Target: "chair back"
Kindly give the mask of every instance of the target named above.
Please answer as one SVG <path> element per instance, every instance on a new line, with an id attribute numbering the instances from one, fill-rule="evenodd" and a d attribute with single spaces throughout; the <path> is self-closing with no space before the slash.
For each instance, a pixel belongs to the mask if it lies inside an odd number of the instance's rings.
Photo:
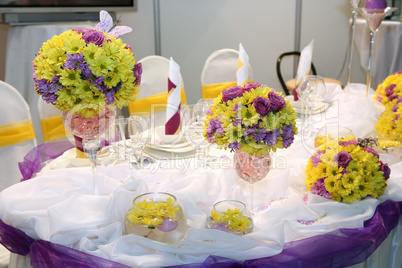
<path id="1" fill-rule="evenodd" d="M 18 162 L 22 162 L 25 155 L 36 146 L 36 140 L 29 107 L 26 101 L 18 91 L 12 86 L 0 80 L 0 94 L 3 100 L 0 106 L 0 160 L 0 191 L 20 181 L 22 177 L 22 175 L 19 169 Z"/>
<path id="2" fill-rule="evenodd" d="M 138 61 L 138 62 L 142 64 L 142 74 L 139 94 L 137 100 L 129 104 L 129 113 L 131 114 L 135 112 L 151 112 L 153 115 L 153 120 L 154 126 L 164 125 L 166 121 L 166 109 L 168 93 L 169 59 L 156 55 L 148 56 Z M 181 101 L 183 107 L 186 103 L 186 97 L 182 75 L 180 73 Z"/>
<path id="3" fill-rule="evenodd" d="M 204 64 L 203 69 L 201 75 L 202 97 L 205 98 L 214 98 L 219 95 L 219 93 L 225 89 L 235 85 L 237 85 L 237 78 L 236 73 L 238 69 L 239 51 L 234 49 L 225 48 L 225 49 L 216 50 L 211 54 L 209 55 Z M 252 69 L 250 63 L 248 65 L 248 78 L 251 82 L 253 79 L 253 74 Z"/>
<path id="4" fill-rule="evenodd" d="M 277 76 L 284 92 L 287 95 L 289 95 L 291 90 L 292 92 L 295 86 L 295 83 L 291 85 L 290 86 L 291 82 L 289 82 L 291 79 L 286 80 L 287 82 L 284 80 L 281 67 L 282 67 L 282 62 L 286 57 L 290 57 L 298 59 L 300 57 L 301 53 L 298 51 L 290 51 L 292 52 L 287 52 L 283 53 L 279 56 L 277 60 L 276 67 Z M 311 73 L 316 76 L 316 71 L 315 67 L 313 63 L 311 63 Z"/>
<path id="5" fill-rule="evenodd" d="M 39 114 L 40 120 L 44 141 L 44 142 L 63 141 L 68 140 L 69 136 L 72 141 L 72 134 L 66 129 L 62 120 L 62 112 L 53 105 L 45 102 L 41 97 L 38 100 L 37 106 Z"/>

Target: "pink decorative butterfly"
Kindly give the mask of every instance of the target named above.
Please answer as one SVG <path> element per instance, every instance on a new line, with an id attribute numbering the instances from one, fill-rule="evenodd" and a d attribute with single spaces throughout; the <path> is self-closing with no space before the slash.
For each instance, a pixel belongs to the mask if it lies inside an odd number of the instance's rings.
<path id="1" fill-rule="evenodd" d="M 122 35 L 128 33 L 132 31 L 132 28 L 131 28 L 127 26 L 118 26 L 115 24 L 113 24 L 113 20 L 109 13 L 107 11 L 103 10 L 101 11 L 100 12 L 100 22 L 97 24 L 96 29 L 104 32 L 108 33 L 108 37 L 109 36 L 113 35 L 116 39 L 119 35 Z"/>

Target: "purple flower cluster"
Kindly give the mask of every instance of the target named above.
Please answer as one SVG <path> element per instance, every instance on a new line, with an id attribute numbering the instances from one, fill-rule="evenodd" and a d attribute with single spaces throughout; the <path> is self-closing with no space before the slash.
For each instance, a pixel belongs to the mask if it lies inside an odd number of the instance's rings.
<path id="1" fill-rule="evenodd" d="M 291 123 L 287 125 L 284 125 L 282 131 L 283 144 L 284 148 L 287 148 L 293 143 L 294 139 L 294 134 Z"/>
<path id="2" fill-rule="evenodd" d="M 42 99 L 48 103 L 53 104 L 57 100 L 58 96 L 55 94 L 58 90 L 58 84 L 59 76 L 53 76 L 52 80 L 50 83 L 45 79 L 37 79 L 37 77 L 34 72 L 33 76 L 33 80 L 35 85 L 35 87 L 38 92 L 42 97 Z M 62 84 L 61 86 L 60 84 L 60 88 L 63 88 Z"/>
<path id="3" fill-rule="evenodd" d="M 133 73 L 134 71 L 134 77 L 136 78 L 135 83 L 135 84 L 140 85 L 141 81 L 142 73 L 142 64 L 140 63 L 136 63 L 134 67 Z"/>
<path id="4" fill-rule="evenodd" d="M 73 29 L 75 32 L 83 34 L 82 35 L 82 37 L 81 37 L 87 44 L 92 43 L 98 46 L 101 46 L 106 40 L 104 33 L 101 31 L 100 31 L 93 29 Z"/>
<path id="5" fill-rule="evenodd" d="M 334 161 L 337 162 L 338 162 L 338 166 L 340 166 L 344 168 L 346 168 L 351 160 L 353 159 L 347 151 L 342 151 L 338 153 L 334 156 Z"/>
<path id="6" fill-rule="evenodd" d="M 286 106 L 286 103 L 284 99 L 275 93 L 275 92 L 272 91 L 268 93 L 268 98 L 262 97 L 258 97 L 253 100 L 253 104 L 256 110 L 261 116 L 265 116 L 267 115 L 271 112 L 277 112 L 279 111 Z"/>
<path id="7" fill-rule="evenodd" d="M 384 176 L 386 180 L 389 179 L 391 171 L 391 170 L 388 165 L 388 164 L 382 162 L 382 161 L 378 161 L 380 162 L 380 169 L 384 174 Z"/>
<path id="8" fill-rule="evenodd" d="M 207 137 L 209 142 L 214 142 L 214 140 L 213 136 L 216 134 L 225 134 L 225 130 L 223 129 L 222 124 L 219 120 L 219 119 L 212 118 L 209 123 L 208 125 L 207 132 Z"/>
<path id="9" fill-rule="evenodd" d="M 314 167 L 317 167 L 319 163 L 320 163 L 322 162 L 321 157 L 321 156 L 325 151 L 326 150 L 320 151 L 322 150 L 317 150 L 317 152 L 311 157 L 311 161 L 312 161 Z"/>
<path id="10" fill-rule="evenodd" d="M 324 180 L 324 178 L 319 178 L 313 186 L 311 186 L 312 193 L 318 195 L 322 196 L 325 198 L 329 199 L 333 196 L 326 190 Z"/>
<path id="11" fill-rule="evenodd" d="M 339 141 L 339 145 L 344 146 L 354 145 L 358 145 L 358 141 L 357 140 L 354 140 L 350 141 Z"/>
<path id="12" fill-rule="evenodd" d="M 370 153 L 379 158 L 379 156 L 378 152 L 373 149 L 369 147 L 365 147 L 364 150 L 366 152 Z"/>
<path id="13" fill-rule="evenodd" d="M 226 89 L 222 91 L 222 100 L 225 102 L 229 101 L 227 100 L 232 100 L 238 97 L 241 97 L 245 91 L 243 87 L 237 85 L 230 88 Z"/>

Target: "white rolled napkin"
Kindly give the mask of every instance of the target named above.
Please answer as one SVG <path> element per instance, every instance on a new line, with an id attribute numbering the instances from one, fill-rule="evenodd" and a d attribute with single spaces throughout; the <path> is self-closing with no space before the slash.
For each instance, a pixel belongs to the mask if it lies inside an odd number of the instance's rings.
<path id="1" fill-rule="evenodd" d="M 237 85 L 241 85 L 245 84 L 248 80 L 248 69 L 249 59 L 248 55 L 245 50 L 241 43 L 239 45 L 239 52 L 238 65 L 238 69 L 236 73 L 237 81 Z"/>
<path id="2" fill-rule="evenodd" d="M 181 96 L 180 91 L 181 87 L 180 82 L 180 68 L 178 64 L 170 57 L 169 71 L 168 84 L 168 94 L 166 114 L 165 135 L 178 135 L 180 128 L 180 116 Z"/>
<path id="3" fill-rule="evenodd" d="M 301 52 L 301 53 L 298 66 L 296 78 L 296 86 L 298 82 L 304 75 L 305 75 L 309 73 L 311 70 L 311 66 L 313 51 L 314 40 L 312 40 Z"/>

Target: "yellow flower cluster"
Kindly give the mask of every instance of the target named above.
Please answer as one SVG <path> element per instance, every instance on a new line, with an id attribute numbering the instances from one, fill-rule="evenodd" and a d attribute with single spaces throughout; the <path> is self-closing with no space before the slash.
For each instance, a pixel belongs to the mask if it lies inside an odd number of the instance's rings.
<path id="1" fill-rule="evenodd" d="M 249 217 L 245 216 L 243 216 L 243 212 L 240 209 L 237 208 L 233 209 L 229 209 L 221 213 L 219 213 L 215 210 L 211 211 L 211 216 L 213 220 L 217 223 L 222 223 L 226 224 L 229 228 L 230 230 L 234 231 L 238 231 L 242 232 L 249 229 L 250 228 L 252 223 Z"/>
<path id="2" fill-rule="evenodd" d="M 388 133 L 388 136 L 394 136 L 390 139 L 386 138 L 386 140 L 392 141 L 396 141 L 396 145 L 402 141 L 402 100 L 394 99 L 385 105 L 385 110 L 380 116 L 375 126 L 377 133 L 381 133 L 384 134 Z M 380 143 L 382 140 L 380 137 Z"/>
<path id="3" fill-rule="evenodd" d="M 149 202 L 145 200 L 141 202 L 137 202 L 133 208 L 128 211 L 126 218 L 126 220 L 131 227 L 133 223 L 134 224 L 146 225 L 148 228 L 153 229 L 157 226 L 163 223 L 163 220 L 167 218 L 175 220 L 178 220 L 180 208 L 179 206 L 173 205 L 173 201 L 172 198 L 168 198 L 166 202 L 154 202 L 153 200 Z"/>
<path id="4" fill-rule="evenodd" d="M 390 171 L 387 165 L 382 163 L 379 159 L 378 154 L 370 148 L 359 146 L 357 142 L 349 139 L 343 139 L 340 141 L 329 141 L 321 147 L 311 156 L 305 169 L 307 189 L 315 194 L 334 200 L 341 202 L 351 203 L 356 200 L 360 200 L 368 196 L 377 198 L 383 194 L 387 186 L 386 181 L 388 178 Z"/>
<path id="5" fill-rule="evenodd" d="M 139 91 L 139 77 L 135 73 L 136 61 L 132 51 L 122 40 L 96 30 L 88 29 L 100 35 L 104 40 L 100 45 L 82 39 L 83 34 L 75 30 L 69 30 L 49 40 L 43 44 L 33 62 L 35 90 L 46 102 L 54 104 L 60 111 L 77 112 L 88 118 L 102 110 L 107 104 L 121 107 L 126 106 L 136 99 Z"/>
<path id="6" fill-rule="evenodd" d="M 402 72 L 397 72 L 389 76 L 380 84 L 378 86 L 375 93 L 374 98 L 376 100 L 380 102 L 385 105 L 390 101 L 398 97 L 402 97 Z"/>
<path id="7" fill-rule="evenodd" d="M 289 147 L 297 133 L 296 121 L 296 114 L 293 108 L 286 99 L 284 100 L 282 94 L 268 87 L 259 86 L 243 93 L 241 96 L 225 101 L 223 99 L 223 93 L 214 99 L 210 110 L 207 114 L 205 121 L 203 135 L 208 142 L 216 144 L 219 149 L 236 149 L 247 152 L 248 154 L 261 156 L 266 154 L 279 148 L 285 148 Z M 275 93 L 276 97 L 282 100 L 283 107 L 279 111 L 275 111 L 270 112 L 266 115 L 262 115 L 258 112 L 253 102 L 256 98 L 261 97 L 267 99 L 270 92 Z"/>

